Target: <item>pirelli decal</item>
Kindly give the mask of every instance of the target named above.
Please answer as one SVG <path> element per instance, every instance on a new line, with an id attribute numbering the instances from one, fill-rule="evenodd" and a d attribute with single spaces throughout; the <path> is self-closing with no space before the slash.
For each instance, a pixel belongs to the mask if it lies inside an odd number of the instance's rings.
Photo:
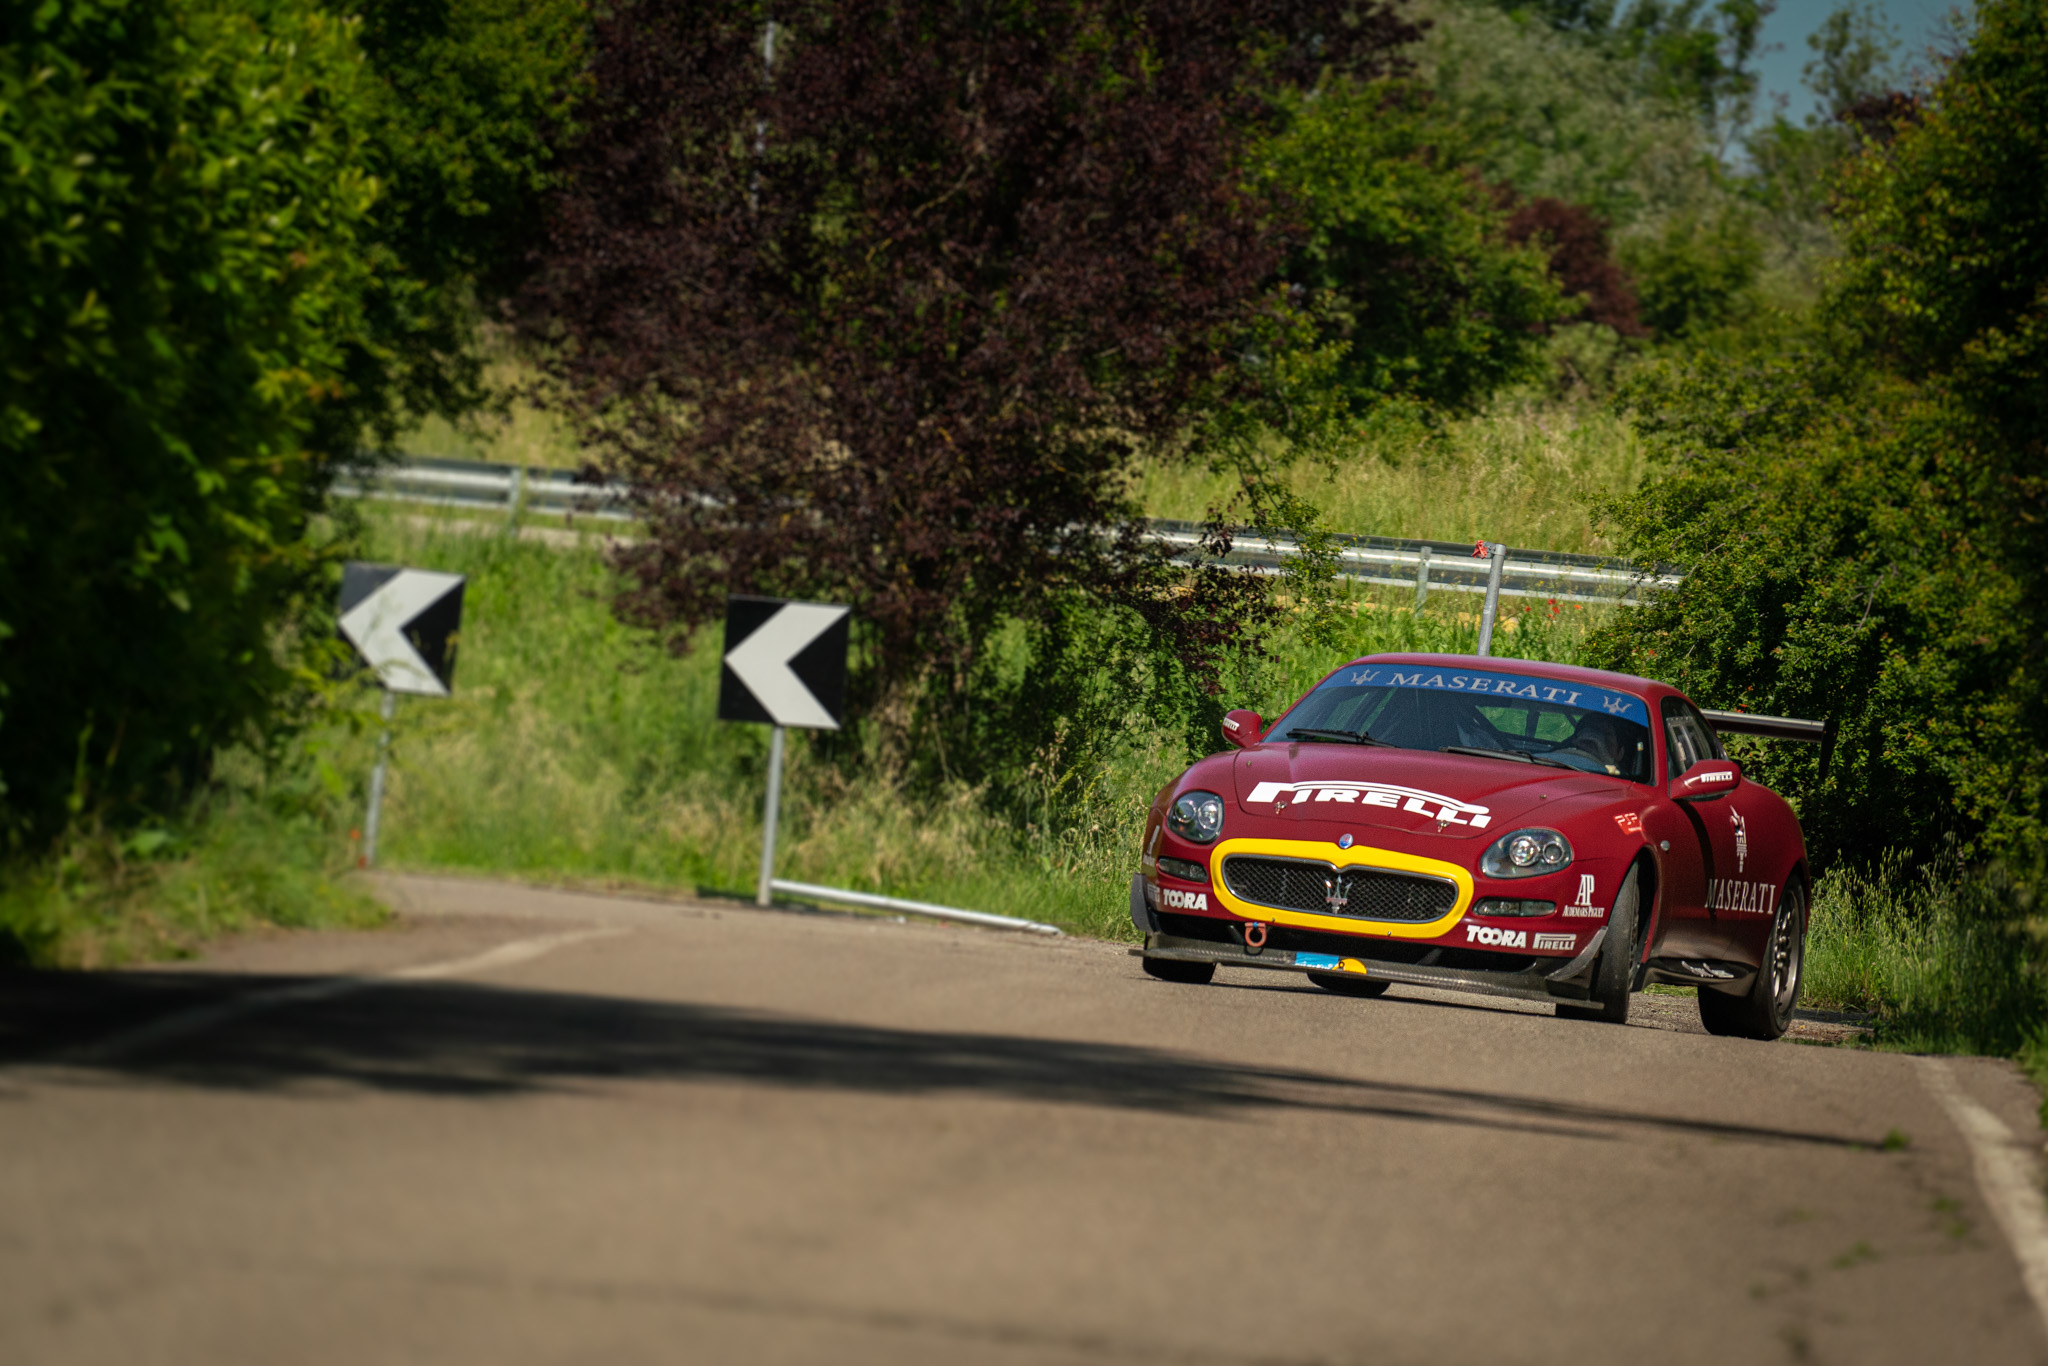
<path id="1" fill-rule="evenodd" d="M 1777 889 L 1770 883 L 1719 879 L 1711 879 L 1707 906 L 1710 910 L 1765 916 L 1774 914 Z"/>
<path id="2" fill-rule="evenodd" d="M 1335 803 L 1388 808 L 1417 814 L 1436 821 L 1440 829 L 1447 825 L 1465 825 L 1482 830 L 1491 822 L 1490 808 L 1421 789 L 1379 782 L 1344 780 L 1311 780 L 1298 782 L 1263 781 L 1257 784 L 1246 799 L 1248 806 L 1291 799 L 1299 803 Z"/>

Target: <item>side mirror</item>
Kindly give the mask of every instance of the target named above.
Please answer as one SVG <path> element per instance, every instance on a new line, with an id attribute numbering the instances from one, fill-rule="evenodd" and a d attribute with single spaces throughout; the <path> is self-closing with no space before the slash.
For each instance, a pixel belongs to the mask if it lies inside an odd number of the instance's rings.
<path id="1" fill-rule="evenodd" d="M 1243 709 L 1234 709 L 1226 714 L 1221 723 L 1224 738 L 1231 744 L 1239 748 L 1245 748 L 1258 742 L 1262 736 L 1264 724 L 1258 713 Z"/>
<path id="2" fill-rule="evenodd" d="M 1669 795 L 1674 801 L 1703 800 L 1718 797 L 1734 790 L 1740 784 L 1742 776 L 1739 764 L 1731 760 L 1703 760 L 1696 763 L 1670 784 Z"/>

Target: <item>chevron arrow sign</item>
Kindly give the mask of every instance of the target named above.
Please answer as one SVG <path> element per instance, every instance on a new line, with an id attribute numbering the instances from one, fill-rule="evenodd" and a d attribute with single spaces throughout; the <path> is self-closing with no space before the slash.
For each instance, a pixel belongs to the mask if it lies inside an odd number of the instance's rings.
<path id="1" fill-rule="evenodd" d="M 720 719 L 764 723 L 782 727 L 838 729 L 842 721 L 848 648 L 850 607 L 747 596 L 729 597 L 718 714 Z"/>
<path id="2" fill-rule="evenodd" d="M 345 565 L 339 608 L 341 634 L 353 644 L 387 691 L 443 698 L 450 696 L 457 635 L 460 626 L 465 579 L 462 575 L 350 561 Z"/>

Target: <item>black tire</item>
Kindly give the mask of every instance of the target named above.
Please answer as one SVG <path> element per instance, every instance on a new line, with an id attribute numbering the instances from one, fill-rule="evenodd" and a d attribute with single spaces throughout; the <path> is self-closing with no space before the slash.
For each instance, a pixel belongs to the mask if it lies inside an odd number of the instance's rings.
<path id="1" fill-rule="evenodd" d="M 1348 973 L 1308 973 L 1308 978 L 1315 986 L 1338 995 L 1361 998 L 1374 998 L 1384 995 L 1391 983 L 1373 980 Z"/>
<path id="2" fill-rule="evenodd" d="M 1619 1024 L 1627 1023 L 1639 943 L 1638 925 L 1640 920 L 1639 866 L 1631 867 L 1615 897 L 1608 919 L 1607 935 L 1593 970 L 1590 1001 L 1585 1005 L 1558 1003 L 1555 1012 L 1561 1018 Z"/>
<path id="3" fill-rule="evenodd" d="M 1804 941 L 1807 927 L 1807 910 L 1804 886 L 1796 879 L 1789 883 L 1779 904 L 1762 965 L 1745 992 L 1736 996 L 1704 987 L 1698 991 L 1700 1020 L 1710 1034 L 1770 1041 L 1780 1038 L 1792 1022 L 1803 980 Z"/>
<path id="4" fill-rule="evenodd" d="M 1150 976 L 1163 981 L 1183 984 L 1200 985 L 1209 983 L 1214 976 L 1216 965 L 1212 962 L 1203 962 L 1143 957 L 1141 961 L 1144 972 Z"/>

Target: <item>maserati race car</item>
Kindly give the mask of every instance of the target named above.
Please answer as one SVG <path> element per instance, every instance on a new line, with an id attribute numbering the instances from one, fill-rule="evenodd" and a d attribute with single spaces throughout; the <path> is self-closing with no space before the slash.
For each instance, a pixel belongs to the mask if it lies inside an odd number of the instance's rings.
<path id="1" fill-rule="evenodd" d="M 1775 1040 L 1789 1026 L 1800 988 L 1809 883 L 1802 832 L 1786 801 L 1743 776 L 1701 711 L 1673 688 L 1647 679 L 1565 666 L 1486 657 L 1402 654 L 1365 657 L 1335 670 L 1267 729 L 1253 711 L 1231 711 L 1222 724 L 1235 750 L 1201 760 L 1159 794 L 1150 811 L 1130 904 L 1145 972 L 1170 982 L 1208 983 L 1218 965 L 1300 972 L 1333 993 L 1373 997 L 1398 982 L 1553 1002 L 1559 1015 L 1624 1023 L 1632 993 L 1651 981 L 1697 985 L 1702 1022 L 1712 1033 Z"/>

